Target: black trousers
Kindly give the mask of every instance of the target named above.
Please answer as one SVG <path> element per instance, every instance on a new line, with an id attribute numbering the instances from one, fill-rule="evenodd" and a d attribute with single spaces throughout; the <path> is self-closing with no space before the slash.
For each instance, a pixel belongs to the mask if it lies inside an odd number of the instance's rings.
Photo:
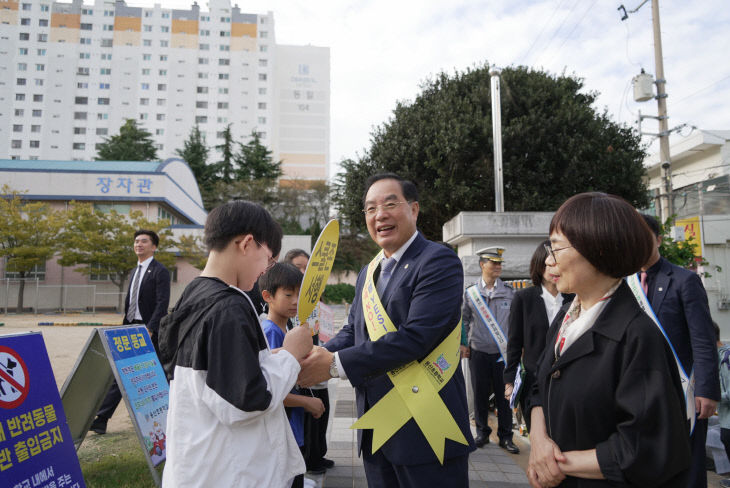
<path id="1" fill-rule="evenodd" d="M 430 463 L 415 465 L 394 465 L 387 460 L 381 450 L 371 454 L 371 445 L 372 434 L 366 437 L 363 433 L 363 446 L 362 453 L 364 469 L 369 487 L 398 488 L 448 487 L 461 488 L 469 486 L 468 473 L 468 453 L 462 456 L 445 459 L 443 466 L 437 461 Z"/>
<path id="2" fill-rule="evenodd" d="M 311 414 L 304 414 L 304 448 L 303 453 L 306 465 L 308 469 L 320 466 L 327 451 L 327 447 L 326 434 L 330 408 L 328 389 L 311 389 L 312 395 L 317 398 L 321 399 L 325 408 L 324 412 L 319 419 L 315 419 Z"/>
<path id="3" fill-rule="evenodd" d="M 474 399 L 475 418 L 478 435 L 490 436 L 492 429 L 488 426 L 489 402 L 489 395 L 493 390 L 498 413 L 498 440 L 512 440 L 512 412 L 509 406 L 509 401 L 504 398 L 504 382 L 503 378 L 504 362 L 498 361 L 501 357 L 499 353 L 490 354 L 471 349 L 469 366 Z"/>
<path id="4" fill-rule="evenodd" d="M 101 406 L 96 415 L 100 418 L 104 419 L 108 421 L 113 415 L 122 398 L 122 394 L 116 381 L 114 379 L 103 401 Z M 148 331 L 150 334 L 151 341 L 156 353 L 159 358 L 159 350 L 157 333 Z M 134 321 L 132 324 L 143 323 L 140 321 Z"/>
<path id="5" fill-rule="evenodd" d="M 706 450 L 705 446 L 708 426 L 708 419 L 696 419 L 695 430 L 690 438 L 691 450 L 691 454 L 692 458 L 688 478 L 688 487 L 692 488 L 703 487 L 707 486 Z"/>

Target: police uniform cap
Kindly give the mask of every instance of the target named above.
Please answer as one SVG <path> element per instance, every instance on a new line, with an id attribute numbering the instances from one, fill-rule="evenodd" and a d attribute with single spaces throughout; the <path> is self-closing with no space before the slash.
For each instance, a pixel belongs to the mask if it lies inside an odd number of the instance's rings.
<path id="1" fill-rule="evenodd" d="M 501 263 L 505 260 L 502 256 L 505 249 L 501 247 L 497 246 L 490 247 L 484 248 L 476 252 L 477 256 L 482 260 L 489 260 L 497 263 Z"/>

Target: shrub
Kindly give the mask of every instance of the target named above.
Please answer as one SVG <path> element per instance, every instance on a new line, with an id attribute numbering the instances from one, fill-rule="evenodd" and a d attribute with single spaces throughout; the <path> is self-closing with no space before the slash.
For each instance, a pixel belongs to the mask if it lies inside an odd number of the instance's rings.
<path id="1" fill-rule="evenodd" d="M 342 283 L 340 284 L 327 284 L 321 298 L 326 304 L 331 304 L 352 303 L 355 296 L 355 287 L 350 284 Z"/>

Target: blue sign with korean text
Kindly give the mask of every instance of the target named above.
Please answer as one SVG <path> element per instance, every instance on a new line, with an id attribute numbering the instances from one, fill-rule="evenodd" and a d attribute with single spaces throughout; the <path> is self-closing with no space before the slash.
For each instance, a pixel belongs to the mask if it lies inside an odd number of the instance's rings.
<path id="1" fill-rule="evenodd" d="M 103 330 L 103 336 L 111 353 L 118 376 L 121 381 L 120 387 L 125 393 L 130 406 L 134 413 L 134 420 L 148 456 L 155 466 L 165 460 L 166 454 L 166 419 L 169 402 L 169 385 L 145 326 L 131 326 Z"/>
<path id="2" fill-rule="evenodd" d="M 86 488 L 79 462 L 63 408 L 45 345 L 41 333 L 34 333 L 0 336 L 0 485 L 4 488 L 59 488 Z"/>

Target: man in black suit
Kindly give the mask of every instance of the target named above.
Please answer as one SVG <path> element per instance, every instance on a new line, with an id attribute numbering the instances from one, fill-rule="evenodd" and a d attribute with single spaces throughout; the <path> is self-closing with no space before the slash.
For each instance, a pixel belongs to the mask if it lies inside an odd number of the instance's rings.
<path id="1" fill-rule="evenodd" d="M 718 358 L 715 345 L 715 336 L 706 293 L 700 278 L 696 273 L 673 264 L 661 257 L 658 250 L 661 240 L 659 224 L 654 217 L 641 214 L 656 238 L 656 246 L 650 260 L 642 269 L 641 281 L 653 310 L 668 336 L 688 376 L 694 368 L 695 378 L 695 392 L 696 425 L 691 439 L 692 453 L 692 462 L 689 475 L 689 487 L 707 487 L 705 460 L 705 445 L 708 423 L 707 419 L 714 413 L 720 397 Z"/>
<path id="2" fill-rule="evenodd" d="M 138 264 L 130 275 L 129 286 L 125 303 L 125 312 L 123 324 L 145 324 L 149 332 L 153 346 L 158 353 L 158 331 L 160 319 L 167 314 L 170 295 L 170 274 L 166 267 L 154 259 L 154 254 L 159 244 L 159 238 L 155 231 L 141 229 L 135 232 L 133 249 L 138 258 Z M 112 416 L 122 397 L 116 381 L 114 380 L 94 421 L 89 429 L 99 434 L 105 434 L 108 420 Z"/>

